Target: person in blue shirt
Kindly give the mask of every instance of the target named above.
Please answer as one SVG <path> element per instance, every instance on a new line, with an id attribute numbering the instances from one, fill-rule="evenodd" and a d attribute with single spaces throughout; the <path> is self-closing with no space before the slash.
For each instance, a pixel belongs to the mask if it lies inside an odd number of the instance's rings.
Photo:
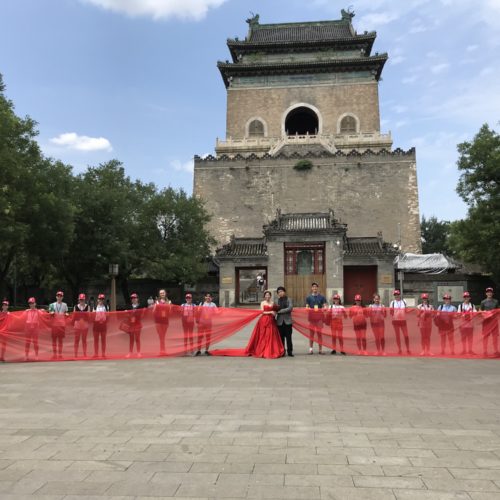
<path id="1" fill-rule="evenodd" d="M 458 308 L 451 304 L 451 296 L 448 294 L 443 294 L 443 303 L 438 308 L 439 313 L 437 317 L 438 322 L 437 323 L 441 344 L 441 355 L 445 355 L 446 345 L 446 340 L 447 338 L 451 355 L 455 355 L 454 346 L 454 324 L 453 320 Z"/>
<path id="2" fill-rule="evenodd" d="M 312 283 L 311 288 L 311 294 L 306 297 L 306 306 L 309 310 L 308 315 L 310 336 L 309 349 L 309 354 L 313 355 L 313 349 L 314 339 L 317 338 L 318 346 L 318 354 L 323 355 L 322 346 L 322 336 L 321 331 L 323 323 L 324 309 L 327 309 L 328 305 L 325 297 L 319 293 L 319 285 L 316 283 Z"/>

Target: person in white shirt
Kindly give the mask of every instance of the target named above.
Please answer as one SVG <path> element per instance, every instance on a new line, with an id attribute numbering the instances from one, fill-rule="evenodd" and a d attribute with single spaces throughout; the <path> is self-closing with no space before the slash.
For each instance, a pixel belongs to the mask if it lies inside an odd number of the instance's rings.
<path id="1" fill-rule="evenodd" d="M 464 301 L 458 307 L 458 312 L 461 313 L 461 321 L 460 328 L 462 347 L 461 355 L 475 355 L 472 349 L 473 339 L 473 325 L 472 320 L 476 311 L 475 306 L 471 302 L 470 292 L 466 291 L 463 294 Z"/>
<path id="2" fill-rule="evenodd" d="M 392 323 L 395 333 L 398 350 L 398 354 L 402 355 L 401 342 L 401 333 L 403 334 L 406 347 L 407 354 L 411 356 L 410 343 L 406 318 L 406 302 L 401 297 L 401 293 L 399 290 L 395 290 L 393 294 L 394 300 L 390 304 L 390 313 L 392 317 Z"/>
<path id="3" fill-rule="evenodd" d="M 56 302 L 49 304 L 49 313 L 52 317 L 52 324 L 51 331 L 53 355 L 51 359 L 62 359 L 63 341 L 65 337 L 66 325 L 66 318 L 68 315 L 68 308 L 67 304 L 63 302 L 64 293 L 61 291 L 56 292 Z"/>
<path id="4" fill-rule="evenodd" d="M 166 289 L 161 289 L 158 294 L 158 298 L 153 307 L 153 315 L 160 345 L 160 356 L 166 356 L 166 351 L 165 342 L 169 321 L 171 301 L 168 299 L 168 295 Z"/>
<path id="5" fill-rule="evenodd" d="M 7 341 L 8 333 L 2 333 L 1 329 L 2 330 L 7 330 L 8 326 L 10 312 L 9 311 L 9 301 L 5 299 L 2 302 L 0 314 L 0 361 L 3 362 L 5 361 L 5 356 L 7 348 Z"/>
<path id="6" fill-rule="evenodd" d="M 81 340 L 83 355 L 86 359 L 87 355 L 87 337 L 89 326 L 89 313 L 90 309 L 88 304 L 86 302 L 86 294 L 81 293 L 78 298 L 78 303 L 74 306 L 73 315 L 74 335 L 75 333 L 74 344 L 74 357 L 77 359 L 80 340 Z"/>
<path id="7" fill-rule="evenodd" d="M 422 302 L 417 306 L 418 312 L 418 325 L 420 330 L 422 351 L 420 354 L 422 356 L 428 356 L 433 354 L 430 351 L 430 341 L 432 329 L 432 324 L 434 307 L 429 303 L 429 297 L 427 293 L 422 293 L 421 298 Z"/>
<path id="8" fill-rule="evenodd" d="M 332 337 L 332 342 L 333 348 L 331 352 L 332 356 L 336 354 L 336 342 L 338 339 L 340 354 L 345 356 L 346 354 L 344 350 L 343 325 L 343 319 L 347 318 L 347 314 L 344 307 L 341 302 L 341 298 L 340 295 L 336 294 L 332 296 L 332 304 L 329 311 L 330 317 L 330 325 Z"/>
<path id="9" fill-rule="evenodd" d="M 205 293 L 204 302 L 200 304 L 198 312 L 197 322 L 198 324 L 198 348 L 195 356 L 200 356 L 203 345 L 205 346 L 205 355 L 210 356 L 209 348 L 211 340 L 212 318 L 216 308 L 217 308 L 216 304 L 212 301 L 212 297 L 210 293 Z"/>

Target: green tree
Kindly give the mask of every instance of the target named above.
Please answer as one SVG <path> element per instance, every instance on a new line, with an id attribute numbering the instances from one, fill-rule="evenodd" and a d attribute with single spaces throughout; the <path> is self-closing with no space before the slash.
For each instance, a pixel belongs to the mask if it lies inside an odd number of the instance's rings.
<path id="1" fill-rule="evenodd" d="M 459 144 L 457 148 L 460 155 L 457 164 L 461 174 L 457 188 L 459 194 L 469 206 L 467 218 L 453 223 L 451 227 L 450 244 L 461 258 L 468 262 L 481 264 L 493 277 L 496 281 L 500 283 L 500 262 L 498 258 L 500 247 L 500 135 L 485 123 L 481 128 L 472 141 Z"/>
<path id="2" fill-rule="evenodd" d="M 182 190 L 177 191 L 171 188 L 167 188 L 158 193 L 150 202 L 144 214 L 144 224 L 149 224 L 151 231 L 148 241 L 152 241 L 152 245 L 148 253 L 147 268 L 148 274 L 153 278 L 184 283 L 193 283 L 207 273 L 206 259 L 210 254 L 210 247 L 214 242 L 206 229 L 206 225 L 210 218 L 201 201 L 193 196 L 189 196 Z"/>
<path id="3" fill-rule="evenodd" d="M 19 270 L 28 275 L 36 275 L 37 284 L 41 284 L 53 261 L 63 254 L 71 237 L 73 206 L 70 199 L 72 179 L 71 168 L 43 156 L 35 139 L 37 134 L 36 123 L 30 117 L 20 118 L 15 114 L 13 103 L 4 95 L 5 87 L 0 74 L 0 266 L 0 293 L 4 293 L 8 285 L 7 278 L 12 272 L 13 262 L 20 263 Z"/>
<path id="4" fill-rule="evenodd" d="M 449 221 L 439 221 L 434 215 L 427 219 L 422 215 L 421 226 L 422 250 L 423 254 L 432 253 L 442 253 L 448 255 L 452 254 L 448 243 L 451 225 Z"/>

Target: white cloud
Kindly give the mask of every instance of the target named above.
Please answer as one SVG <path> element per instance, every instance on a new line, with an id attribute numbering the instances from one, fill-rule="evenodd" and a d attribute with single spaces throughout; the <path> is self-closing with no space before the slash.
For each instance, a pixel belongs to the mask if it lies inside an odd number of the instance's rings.
<path id="1" fill-rule="evenodd" d="M 434 74 L 439 74 L 447 70 L 450 66 L 450 64 L 448 63 L 442 63 L 438 64 L 431 66 L 431 72 Z"/>
<path id="2" fill-rule="evenodd" d="M 80 151 L 112 151 L 112 147 L 110 141 L 103 137 L 97 137 L 81 136 L 73 132 L 60 134 L 59 136 L 50 139 L 50 142 L 55 145 L 65 147 L 69 149 Z"/>
<path id="3" fill-rule="evenodd" d="M 191 159 L 190 160 L 183 162 L 179 160 L 174 160 L 170 163 L 174 170 L 181 172 L 193 173 L 194 171 L 194 161 L 195 160 Z"/>
<path id="4" fill-rule="evenodd" d="M 141 16 L 150 17 L 156 20 L 162 19 L 175 18 L 190 19 L 199 20 L 205 17 L 209 9 L 218 7 L 228 0 L 80 0 L 87 3 L 95 5 L 104 9 L 119 13 L 125 14 L 131 17 L 137 17 Z"/>
<path id="5" fill-rule="evenodd" d="M 402 83 L 407 84 L 411 84 L 416 82 L 418 78 L 417 75 L 412 75 L 407 77 L 406 77 L 402 79 Z"/>
<path id="6" fill-rule="evenodd" d="M 381 26 L 388 24 L 398 19 L 399 15 L 394 12 L 375 12 L 364 15 L 360 18 L 357 24 L 359 30 L 366 30 L 371 31 L 376 29 Z"/>
<path id="7" fill-rule="evenodd" d="M 479 47 L 479 45 L 473 44 L 472 45 L 468 45 L 466 48 L 466 52 L 468 52 L 468 53 L 476 51 Z"/>

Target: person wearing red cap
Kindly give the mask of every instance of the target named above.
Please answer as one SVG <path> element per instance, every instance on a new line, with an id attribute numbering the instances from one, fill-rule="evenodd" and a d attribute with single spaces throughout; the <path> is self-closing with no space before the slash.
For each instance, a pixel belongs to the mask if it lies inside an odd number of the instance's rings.
<path id="1" fill-rule="evenodd" d="M 126 358 L 130 358 L 133 354 L 134 344 L 135 342 L 137 356 L 138 358 L 142 357 L 141 350 L 141 341 L 142 321 L 143 311 L 140 305 L 138 296 L 135 292 L 130 295 L 131 303 L 128 313 L 128 322 L 129 344 L 129 352 L 126 356 Z"/>
<path id="2" fill-rule="evenodd" d="M 367 313 L 365 309 L 362 305 L 362 298 L 360 294 L 356 294 L 354 299 L 355 304 L 349 309 L 349 317 L 352 318 L 353 324 L 354 329 L 356 337 L 356 341 L 359 355 L 367 355 L 367 344 L 366 335 L 367 323 L 366 319 Z"/>
<path id="3" fill-rule="evenodd" d="M 7 346 L 7 339 L 8 333 L 1 333 L 6 331 L 8 326 L 9 320 L 9 300 L 3 299 L 0 314 L 0 362 L 5 362 L 5 357 Z"/>
<path id="4" fill-rule="evenodd" d="M 217 311 L 217 306 L 212 300 L 212 295 L 207 292 L 204 297 L 204 300 L 198 307 L 196 319 L 198 326 L 198 344 L 195 356 L 200 356 L 203 345 L 205 348 L 205 356 L 211 356 L 209 349 L 211 341 L 212 321 L 214 315 Z"/>
<path id="5" fill-rule="evenodd" d="M 165 341 L 166 335 L 169 324 L 169 319 L 171 302 L 168 298 L 165 288 L 158 291 L 158 298 L 154 304 L 153 309 L 153 315 L 159 340 L 160 348 L 160 356 L 166 356 Z"/>
<path id="6" fill-rule="evenodd" d="M 74 358 L 78 357 L 79 344 L 81 340 L 83 355 L 86 359 L 87 355 L 87 338 L 89 326 L 89 306 L 86 302 L 86 294 L 80 293 L 78 297 L 78 303 L 74 306 L 73 315 L 73 322 L 75 338 L 74 339 Z"/>
<path id="7" fill-rule="evenodd" d="M 51 333 L 53 354 L 52 359 L 62 359 L 63 343 L 63 339 L 65 338 L 66 322 L 66 318 L 68 315 L 68 308 L 67 304 L 63 302 L 64 293 L 62 291 L 58 291 L 56 295 L 56 302 L 49 304 L 49 313 L 52 317 Z"/>
<path id="8" fill-rule="evenodd" d="M 194 336 L 195 314 L 195 306 L 193 302 L 192 295 L 190 292 L 185 295 L 185 302 L 181 304 L 182 312 L 182 321 L 184 341 L 184 348 L 185 354 L 194 352 Z"/>
<path id="9" fill-rule="evenodd" d="M 375 339 L 377 354 L 385 356 L 385 319 L 387 315 L 386 309 L 381 302 L 380 294 L 376 293 L 373 296 L 373 302 L 369 306 L 369 311 L 370 323 Z"/>
<path id="10" fill-rule="evenodd" d="M 28 299 L 28 309 L 26 310 L 24 315 L 25 319 L 25 361 L 29 361 L 29 352 L 32 343 L 35 353 L 35 360 L 38 360 L 39 354 L 39 339 L 40 317 L 43 313 L 37 308 L 36 299 L 32 297 Z"/>
<path id="11" fill-rule="evenodd" d="M 470 294 L 467 290 L 463 294 L 463 303 L 459 304 L 458 308 L 461 318 L 460 331 L 461 335 L 462 349 L 461 355 L 475 355 L 472 349 L 473 341 L 473 323 L 472 321 L 477 308 L 472 304 Z"/>
<path id="12" fill-rule="evenodd" d="M 422 293 L 421 298 L 422 302 L 417 306 L 418 314 L 417 312 L 418 323 L 417 323 L 420 330 L 422 351 L 419 355 L 423 356 L 429 356 L 433 354 L 430 351 L 430 343 L 432 328 L 432 324 L 434 307 L 429 303 L 429 297 L 427 293 Z"/>
<path id="13" fill-rule="evenodd" d="M 499 357 L 498 346 L 499 329 L 498 324 L 498 315 L 499 303 L 497 299 L 493 298 L 494 292 L 493 288 L 489 287 L 485 290 L 486 298 L 480 303 L 480 310 L 483 311 L 482 335 L 483 339 L 483 350 L 484 356 L 488 356 L 488 340 L 491 336 L 494 354 L 494 355 Z"/>
<path id="14" fill-rule="evenodd" d="M 347 318 L 347 314 L 345 308 L 342 304 L 340 295 L 335 293 L 332 297 L 332 303 L 330 307 L 329 313 L 330 325 L 332 337 L 332 348 L 331 354 L 336 356 L 337 339 L 339 344 L 340 354 L 345 356 L 346 354 L 344 350 L 343 325 L 343 319 Z"/>
<path id="15" fill-rule="evenodd" d="M 436 320 L 441 343 L 441 355 L 444 355 L 446 351 L 446 340 L 447 338 L 450 349 L 450 354 L 455 356 L 454 343 L 454 322 L 453 320 L 457 309 L 451 302 L 451 296 L 447 292 L 443 296 L 443 304 L 439 305 L 438 310 L 438 314 L 435 319 Z"/>
<path id="16" fill-rule="evenodd" d="M 108 316 L 107 314 L 108 310 L 105 301 L 105 294 L 99 294 L 98 296 L 97 303 L 94 310 L 93 326 L 94 353 L 93 358 L 99 358 L 99 342 L 101 345 L 101 352 L 102 358 L 106 358 L 107 336 L 107 324 Z"/>
<path id="17" fill-rule="evenodd" d="M 390 306 L 390 313 L 392 317 L 392 323 L 395 334 L 397 347 L 398 347 L 398 354 L 402 355 L 401 342 L 401 333 L 403 334 L 406 347 L 407 354 L 411 356 L 410 346 L 410 342 L 406 318 L 406 302 L 401 297 L 401 293 L 398 289 L 393 292 L 394 300 L 391 301 Z"/>

